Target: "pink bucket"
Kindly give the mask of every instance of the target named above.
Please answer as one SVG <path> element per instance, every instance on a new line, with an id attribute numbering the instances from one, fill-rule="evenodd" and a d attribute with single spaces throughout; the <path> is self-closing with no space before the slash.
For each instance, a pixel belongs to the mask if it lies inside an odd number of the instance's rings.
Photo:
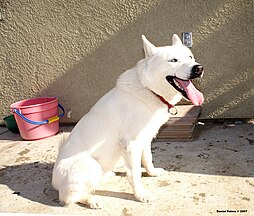
<path id="1" fill-rule="evenodd" d="M 59 119 L 64 116 L 64 109 L 58 102 L 58 98 L 54 97 L 44 97 L 40 98 L 35 98 L 21 101 L 11 104 L 11 109 L 14 114 L 20 133 L 22 138 L 26 140 L 36 140 L 52 136 L 59 132 Z M 62 108 L 63 113 L 60 115 L 58 115 L 58 107 Z"/>

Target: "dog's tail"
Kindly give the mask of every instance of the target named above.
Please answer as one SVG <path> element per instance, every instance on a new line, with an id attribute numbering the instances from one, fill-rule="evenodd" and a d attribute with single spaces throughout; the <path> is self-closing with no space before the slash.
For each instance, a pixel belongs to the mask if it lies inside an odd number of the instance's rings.
<path id="1" fill-rule="evenodd" d="M 60 140 L 58 146 L 58 151 L 59 151 L 62 145 L 68 138 L 70 134 L 70 132 L 64 132 L 59 134 L 60 138 Z"/>

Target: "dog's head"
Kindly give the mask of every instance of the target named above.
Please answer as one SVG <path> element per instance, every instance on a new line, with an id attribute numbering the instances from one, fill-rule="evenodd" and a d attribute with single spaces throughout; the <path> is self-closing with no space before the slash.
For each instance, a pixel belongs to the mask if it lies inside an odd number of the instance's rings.
<path id="1" fill-rule="evenodd" d="M 145 58 L 146 70 L 142 73 L 143 84 L 148 88 L 157 94 L 163 97 L 174 104 L 180 100 L 182 96 L 187 99 L 191 101 L 195 105 L 201 105 L 203 102 L 203 94 L 196 89 L 190 80 L 198 77 L 202 77 L 204 70 L 202 65 L 196 62 L 192 53 L 189 48 L 182 44 L 182 42 L 178 36 L 175 33 L 172 38 L 172 45 L 163 47 L 156 47 L 145 38 L 145 36 L 142 36 L 145 54 Z"/>

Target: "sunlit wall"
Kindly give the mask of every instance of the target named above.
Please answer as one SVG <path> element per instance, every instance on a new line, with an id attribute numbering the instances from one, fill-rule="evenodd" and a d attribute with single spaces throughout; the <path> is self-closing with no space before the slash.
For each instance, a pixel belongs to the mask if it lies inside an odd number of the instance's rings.
<path id="1" fill-rule="evenodd" d="M 196 81 L 196 85 L 205 94 L 205 102 L 202 109 L 202 118 L 238 118 L 254 116 L 254 44 L 253 39 L 254 29 L 253 0 L 196 0 L 190 1 L 180 0 L 103 0 L 97 1 L 89 0 L 85 1 L 53 0 L 34 1 L 28 0 L 18 0 L 14 1 L 2 0 L 0 4 L 0 115 L 1 119 L 10 113 L 9 104 L 27 98 L 43 96 L 57 96 L 67 110 L 72 110 L 71 119 L 64 118 L 62 122 L 77 122 L 91 107 L 100 97 L 113 87 L 118 76 L 126 70 L 134 66 L 143 56 L 141 35 L 145 34 L 149 40 L 158 46 L 170 44 L 172 34 L 176 33 L 180 35 L 185 31 L 193 31 L 193 46 L 192 50 L 197 60 L 205 66 L 205 74 L 202 80 Z"/>

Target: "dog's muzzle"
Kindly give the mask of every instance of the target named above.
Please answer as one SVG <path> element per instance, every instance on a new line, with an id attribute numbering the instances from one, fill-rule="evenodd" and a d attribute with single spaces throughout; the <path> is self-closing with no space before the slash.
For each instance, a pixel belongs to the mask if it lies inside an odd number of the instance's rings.
<path id="1" fill-rule="evenodd" d="M 192 79 L 200 77 L 202 77 L 204 70 L 203 66 L 197 64 L 192 67 L 190 75 L 188 79 L 182 79 L 175 76 L 170 76 L 170 75 L 166 77 L 167 81 L 179 92 L 187 99 L 191 101 L 194 104 L 192 105 L 198 106 L 202 104 L 204 100 L 203 94 L 198 90 L 195 87 L 192 83 L 191 80 Z"/>
<path id="2" fill-rule="evenodd" d="M 202 77 L 204 70 L 203 66 L 198 64 L 199 65 L 194 65 L 192 69 L 191 68 L 191 72 L 190 79 L 199 78 L 197 77 Z"/>

